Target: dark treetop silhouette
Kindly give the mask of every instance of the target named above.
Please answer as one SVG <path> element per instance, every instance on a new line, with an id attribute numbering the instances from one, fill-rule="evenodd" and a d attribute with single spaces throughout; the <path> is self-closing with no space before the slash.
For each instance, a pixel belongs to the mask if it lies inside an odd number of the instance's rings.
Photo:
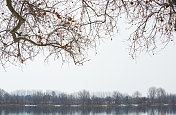
<path id="1" fill-rule="evenodd" d="M 105 95 L 108 93 L 102 92 L 101 96 L 99 96 L 95 94 L 92 95 L 89 91 L 85 90 L 80 91 L 76 93 L 70 94 L 63 93 L 55 91 L 46 91 L 44 92 L 40 90 L 30 90 L 32 91 L 26 90 L 19 90 L 14 92 L 10 94 L 2 89 L 0 89 L 0 106 L 4 106 L 11 104 L 17 104 L 26 105 L 24 104 L 31 105 L 50 104 L 55 105 L 86 105 L 92 106 L 99 105 L 106 105 L 113 106 L 111 105 L 117 106 L 123 104 L 128 105 L 135 104 L 148 106 L 147 105 L 174 105 L 176 104 L 176 94 L 167 93 L 163 88 L 150 87 L 148 91 L 147 96 L 142 96 L 142 95 L 139 91 L 135 91 L 133 95 L 123 94 L 117 91 L 115 91 L 110 95 Z"/>
<path id="2" fill-rule="evenodd" d="M 116 34 L 118 20 L 121 16 L 125 16 L 131 26 L 136 28 L 129 38 L 130 45 L 129 52 L 132 57 L 134 57 L 142 51 L 153 52 L 159 47 L 165 45 L 174 40 L 173 35 L 176 30 L 175 7 L 175 0 L 137 0 L 133 1 L 121 0 L 59 0 L 61 1 L 53 0 L 0 0 L 0 64 L 5 67 L 9 63 L 16 64 L 23 63 L 27 60 L 32 59 L 41 52 L 45 52 L 47 54 L 46 59 L 50 57 L 59 58 L 64 62 L 72 59 L 75 64 L 81 64 L 86 61 L 87 53 L 89 49 L 96 47 L 96 41 L 105 38 L 111 38 L 114 32 Z"/>

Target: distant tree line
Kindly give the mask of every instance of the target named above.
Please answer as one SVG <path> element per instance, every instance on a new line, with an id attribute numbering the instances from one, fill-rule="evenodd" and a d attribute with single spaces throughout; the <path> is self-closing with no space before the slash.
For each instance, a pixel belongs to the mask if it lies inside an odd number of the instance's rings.
<path id="1" fill-rule="evenodd" d="M 147 96 L 142 96 L 142 94 L 138 91 L 134 92 L 132 95 L 124 94 L 123 94 L 117 91 L 112 92 L 110 95 L 106 95 L 102 93 L 102 95 L 91 94 L 88 90 L 83 90 L 73 94 L 68 94 L 60 92 L 54 91 L 46 91 L 44 92 L 40 90 L 34 90 L 28 91 L 24 90 L 20 90 L 10 93 L 7 92 L 2 89 L 0 89 L 0 104 L 20 104 L 25 105 L 23 104 L 30 105 L 48 104 L 59 105 L 123 105 L 121 104 L 128 105 L 132 104 L 149 105 L 158 104 L 160 105 L 165 104 L 169 104 L 171 105 L 176 104 L 176 94 L 167 93 L 163 88 L 150 87 L 148 91 Z"/>

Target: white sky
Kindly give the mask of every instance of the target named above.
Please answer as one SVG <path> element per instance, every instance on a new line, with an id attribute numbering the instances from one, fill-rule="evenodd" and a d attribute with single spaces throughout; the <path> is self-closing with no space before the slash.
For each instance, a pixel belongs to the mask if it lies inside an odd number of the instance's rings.
<path id="1" fill-rule="evenodd" d="M 176 93 L 176 72 L 175 68 L 176 64 L 176 46 L 174 43 L 169 45 L 163 50 L 154 56 L 142 55 L 135 61 L 128 55 L 127 45 L 123 42 L 128 38 L 129 33 L 123 30 L 112 40 L 108 39 L 103 43 L 101 43 L 97 50 L 98 54 L 96 56 L 94 55 L 91 56 L 91 61 L 85 63 L 84 66 L 76 66 L 72 64 L 65 64 L 62 68 L 60 63 L 57 60 L 53 62 L 44 63 L 41 57 L 36 58 L 33 62 L 29 62 L 23 69 L 12 67 L 7 68 L 7 72 L 4 72 L 4 70 L 0 70 L 0 88 L 10 92 L 15 90 L 22 89 L 33 89 L 54 90 L 66 92 L 70 93 L 78 91 L 84 89 L 91 91 L 91 92 L 108 91 L 108 92 L 116 90 L 125 93 L 131 94 L 137 90 L 141 92 L 145 95 L 149 87 L 153 86 L 165 88 L 169 92 Z"/>

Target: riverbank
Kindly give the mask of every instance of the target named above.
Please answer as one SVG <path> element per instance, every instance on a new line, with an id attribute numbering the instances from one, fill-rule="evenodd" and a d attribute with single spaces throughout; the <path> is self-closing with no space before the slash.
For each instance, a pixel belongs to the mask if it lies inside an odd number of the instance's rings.
<path id="1" fill-rule="evenodd" d="M 176 106 L 176 104 L 130 104 L 126 105 L 122 104 L 121 105 L 113 104 L 99 105 L 60 105 L 46 104 L 29 105 L 21 104 L 0 104 L 0 107 L 142 107 L 146 106 L 150 107 L 155 106 Z"/>

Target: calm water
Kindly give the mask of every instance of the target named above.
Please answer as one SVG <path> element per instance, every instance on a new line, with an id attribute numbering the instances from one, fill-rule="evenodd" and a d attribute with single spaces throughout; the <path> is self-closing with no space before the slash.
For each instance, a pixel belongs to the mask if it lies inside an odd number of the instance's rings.
<path id="1" fill-rule="evenodd" d="M 60 107 L 56 108 L 52 107 L 0 107 L 0 115 L 176 115 L 176 107 L 170 106 L 166 107 L 93 107 L 95 108 L 89 107 L 85 107 L 87 108 L 81 107 Z"/>

